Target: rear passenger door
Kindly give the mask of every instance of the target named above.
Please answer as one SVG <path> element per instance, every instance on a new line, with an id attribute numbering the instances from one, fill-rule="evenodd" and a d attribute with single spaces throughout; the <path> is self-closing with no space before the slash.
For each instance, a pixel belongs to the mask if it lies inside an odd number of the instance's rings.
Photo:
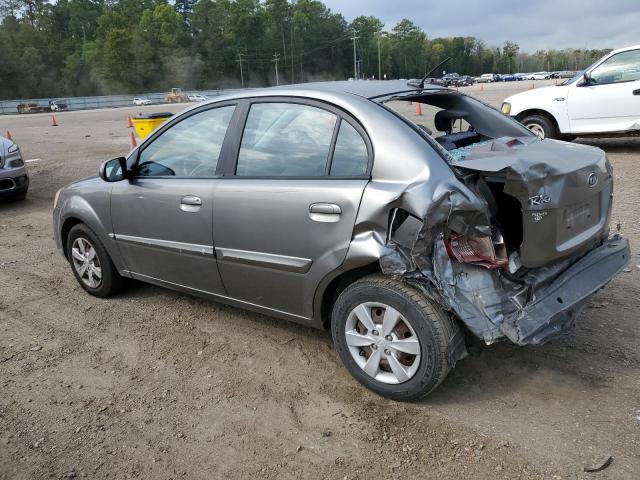
<path id="1" fill-rule="evenodd" d="M 368 181 L 372 159 L 371 145 L 362 127 L 340 110 L 319 102 L 285 98 L 257 100 L 244 104 L 245 118 L 243 133 L 236 140 L 236 152 L 214 194 L 214 241 L 219 268 L 228 296 L 245 302 L 311 319 L 314 290 L 322 278 L 341 264 L 346 255 L 363 191 Z"/>

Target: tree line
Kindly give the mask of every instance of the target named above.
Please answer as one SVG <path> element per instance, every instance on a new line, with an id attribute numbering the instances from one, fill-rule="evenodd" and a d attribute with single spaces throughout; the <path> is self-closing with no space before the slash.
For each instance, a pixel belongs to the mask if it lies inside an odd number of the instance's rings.
<path id="1" fill-rule="evenodd" d="M 482 40 L 472 37 L 432 38 L 407 18 L 390 27 L 373 16 L 359 16 L 349 24 L 341 14 L 314 0 L 194 0 L 0 0 L 0 98 L 58 97 L 163 91 L 175 86 L 191 90 L 270 85 L 354 77 L 375 78 L 417 78 L 446 57 L 452 57 L 443 69 L 461 74 L 504 73 L 583 69 L 607 51 L 579 49 L 542 50 L 531 53 L 522 52 L 517 44 L 508 41 L 501 46 L 488 46 Z"/>

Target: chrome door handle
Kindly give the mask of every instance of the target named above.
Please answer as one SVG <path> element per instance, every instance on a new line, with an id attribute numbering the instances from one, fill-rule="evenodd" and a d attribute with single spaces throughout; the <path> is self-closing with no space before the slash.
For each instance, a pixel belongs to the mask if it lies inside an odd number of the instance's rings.
<path id="1" fill-rule="evenodd" d="M 181 197 L 180 210 L 187 212 L 195 212 L 199 211 L 202 204 L 201 199 L 196 196 L 186 195 Z"/>
<path id="2" fill-rule="evenodd" d="M 638 96 L 636 95 L 640 95 L 640 89 L 635 89 L 637 90 L 633 90 L 632 94 Z"/>
<path id="3" fill-rule="evenodd" d="M 321 214 L 333 215 L 337 215 L 341 214 L 341 209 L 339 205 L 331 203 L 315 203 L 310 205 L 309 210 L 310 213 Z"/>

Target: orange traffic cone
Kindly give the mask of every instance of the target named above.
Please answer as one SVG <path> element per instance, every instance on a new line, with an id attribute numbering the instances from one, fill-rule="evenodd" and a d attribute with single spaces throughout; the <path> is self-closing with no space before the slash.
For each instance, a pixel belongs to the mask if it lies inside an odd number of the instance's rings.
<path id="1" fill-rule="evenodd" d="M 535 82 L 532 81 L 532 83 L 530 89 L 535 89 Z"/>
<path id="2" fill-rule="evenodd" d="M 131 149 L 133 149 L 137 147 L 137 143 L 133 132 L 130 132 L 130 145 Z"/>
<path id="3" fill-rule="evenodd" d="M 52 115 L 51 122 L 51 126 L 58 126 L 58 125 L 55 115 Z"/>
<path id="4" fill-rule="evenodd" d="M 13 139 L 9 130 L 7 130 L 6 133 L 5 137 L 10 140 L 13 141 Z"/>
<path id="5" fill-rule="evenodd" d="M 415 115 L 417 116 L 421 116 L 423 115 L 422 111 L 421 104 L 422 103 L 418 102 L 416 104 L 416 111 Z"/>
<path id="6" fill-rule="evenodd" d="M 132 121 L 132 117 L 129 115 L 128 117 L 127 128 L 133 128 L 134 126 Z"/>

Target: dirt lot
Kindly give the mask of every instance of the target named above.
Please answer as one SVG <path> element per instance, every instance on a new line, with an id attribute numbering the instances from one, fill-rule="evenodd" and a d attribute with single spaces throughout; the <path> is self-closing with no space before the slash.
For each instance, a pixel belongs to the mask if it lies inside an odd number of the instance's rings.
<path id="1" fill-rule="evenodd" d="M 60 127 L 49 127 L 49 115 L 0 116 L 0 132 L 9 129 L 30 162 L 32 185 L 27 201 L 0 205 L 0 479 L 69 478 L 337 478 L 488 478 L 636 479 L 640 477 L 640 363 L 638 321 L 640 306 L 640 255 L 633 253 L 630 268 L 596 296 L 572 333 L 539 348 L 518 348 L 505 343 L 488 347 L 461 362 L 434 394 L 420 403 L 400 404 L 382 399 L 360 387 L 341 366 L 328 334 L 157 288 L 138 284 L 115 298 L 103 301 L 86 295 L 53 244 L 50 213 L 54 191 L 73 180 L 95 173 L 101 161 L 128 152 L 127 116 L 141 108 L 61 113 L 57 116 Z M 615 171 L 616 195 L 613 220 L 631 240 L 633 252 L 640 252 L 640 188 L 638 182 L 640 139 L 584 141 L 607 150 Z M 470 87 L 466 89 L 495 105 L 514 90 L 529 88 L 531 82 Z M 601 473 L 584 473 L 582 469 L 612 454 L 614 462 Z M 145 107 L 149 111 L 168 110 L 164 107 Z"/>

